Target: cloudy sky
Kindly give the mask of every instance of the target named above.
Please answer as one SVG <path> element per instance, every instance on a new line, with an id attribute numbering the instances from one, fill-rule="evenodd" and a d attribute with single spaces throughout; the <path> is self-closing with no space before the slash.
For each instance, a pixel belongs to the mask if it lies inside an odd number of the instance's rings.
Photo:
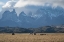
<path id="1" fill-rule="evenodd" d="M 56 7 L 59 6 L 64 8 L 64 0 L 0 0 L 0 12 L 3 10 L 5 10 L 7 9 L 9 10 L 14 8 L 19 8 L 19 9 L 17 9 L 17 11 L 16 11 L 19 14 L 21 11 L 27 12 L 27 9 L 23 7 L 27 6 L 27 5 L 34 5 L 34 6 L 44 6 L 44 5 L 50 6 L 51 5 L 52 7 Z M 2 14 L 0 13 L 0 17 L 2 17 Z M 35 10 L 37 10 L 34 8 L 33 12 Z M 30 9 L 28 9 L 30 11 Z M 22 8 L 20 9 L 20 8 Z M 21 10 L 21 9 L 23 9 Z M 31 9 L 32 10 L 32 9 Z"/>
<path id="2" fill-rule="evenodd" d="M 24 7 L 28 5 L 32 5 L 39 6 L 43 6 L 47 3 L 48 6 L 51 5 L 54 7 L 60 6 L 64 8 L 64 0 L 0 0 L 0 10 L 1 12 L 2 8 L 6 9 L 9 8 L 13 8 L 20 7 Z"/>
<path id="3" fill-rule="evenodd" d="M 12 3 L 15 3 L 14 5 L 14 7 L 24 7 L 25 5 L 44 5 L 44 3 L 50 3 L 50 4 L 53 4 L 54 6 L 57 6 L 57 5 L 62 6 L 63 8 L 64 0 L 0 0 L 0 9 L 3 5 L 4 7 L 10 7 L 10 5 L 12 5 Z M 16 3 L 15 2 L 16 2 Z"/>

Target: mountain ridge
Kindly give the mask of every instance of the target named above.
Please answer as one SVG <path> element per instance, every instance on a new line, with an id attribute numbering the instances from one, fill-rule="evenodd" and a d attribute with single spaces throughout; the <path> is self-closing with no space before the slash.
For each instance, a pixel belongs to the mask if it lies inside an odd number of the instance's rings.
<path id="1" fill-rule="evenodd" d="M 29 12 L 29 14 L 27 14 L 23 11 L 19 14 L 19 16 L 17 16 L 17 13 L 15 12 L 15 9 L 13 9 L 13 11 L 11 12 L 8 10 L 3 13 L 2 18 L 0 19 L 0 26 L 10 26 L 10 27 L 15 27 L 15 26 L 18 26 L 18 27 L 31 28 L 31 27 L 41 27 L 41 26 L 47 26 L 47 25 L 59 25 L 59 24 L 64 24 L 64 9 L 60 7 L 57 7 L 53 9 L 52 7 L 48 6 L 37 9 L 37 11 L 33 14 L 32 12 Z M 8 21 L 10 21 L 10 24 L 6 24 L 9 23 Z M 13 26 L 13 24 L 15 25 Z M 13 23 L 11 24 L 11 23 Z M 4 25 L 5 24 L 5 25 Z M 16 24 L 17 24 L 17 25 Z M 12 25 L 12 26 L 11 26 Z"/>

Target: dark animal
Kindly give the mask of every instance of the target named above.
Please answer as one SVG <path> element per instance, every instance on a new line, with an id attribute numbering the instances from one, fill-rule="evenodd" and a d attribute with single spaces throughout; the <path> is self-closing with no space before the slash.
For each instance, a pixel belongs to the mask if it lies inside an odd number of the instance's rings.
<path id="1" fill-rule="evenodd" d="M 14 31 L 12 34 L 13 35 L 15 35 Z"/>
<path id="2" fill-rule="evenodd" d="M 36 35 L 36 33 L 33 34 Z"/>
<path id="3" fill-rule="evenodd" d="M 42 35 L 47 35 L 45 34 L 39 34 Z"/>

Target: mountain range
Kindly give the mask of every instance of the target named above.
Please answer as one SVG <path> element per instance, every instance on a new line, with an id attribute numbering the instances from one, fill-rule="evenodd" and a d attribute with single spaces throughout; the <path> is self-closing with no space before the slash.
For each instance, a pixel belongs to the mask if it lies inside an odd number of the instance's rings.
<path id="1" fill-rule="evenodd" d="M 7 10 L 2 14 L 2 18 L 0 20 L 0 27 L 7 27 L 5 26 L 13 27 L 17 27 L 30 28 L 35 28 L 39 27 L 44 26 L 57 25 L 64 24 L 64 9 L 63 8 L 58 6 L 59 7 L 54 8 L 50 6 L 44 6 L 39 8 L 38 8 L 34 13 L 30 11 L 28 14 L 23 11 L 18 15 L 20 16 L 17 16 L 17 13 L 16 13 L 14 8 L 13 11 L 9 12 L 11 11 Z M 35 7 L 36 7 L 36 6 L 35 5 Z"/>

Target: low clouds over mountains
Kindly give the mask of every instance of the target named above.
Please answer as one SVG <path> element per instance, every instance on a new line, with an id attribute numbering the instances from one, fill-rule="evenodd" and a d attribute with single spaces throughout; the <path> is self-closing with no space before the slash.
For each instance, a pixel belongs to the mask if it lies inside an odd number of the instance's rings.
<path id="1" fill-rule="evenodd" d="M 5 4 L 2 6 L 2 11 L 0 13 L 1 15 L 2 14 L 2 18 L 0 20 L 0 26 L 4 26 L 17 27 L 15 26 L 22 27 L 26 27 L 24 28 L 33 27 L 37 27 L 49 25 L 53 25 L 64 24 L 64 4 L 63 6 L 64 2 L 63 0 L 11 0 L 9 1 Z M 1 16 L 0 14 L 0 18 Z"/>
<path id="2" fill-rule="evenodd" d="M 64 24 L 64 9 L 61 7 L 58 6 L 58 7 L 55 8 L 52 8 L 52 6 L 42 6 L 40 7 L 40 6 L 27 6 L 27 10 L 28 8 L 31 8 L 31 9 L 36 7 L 36 10 L 34 11 L 34 13 L 31 11 L 28 12 L 28 13 L 25 13 L 24 11 L 20 12 L 19 16 L 17 16 L 17 13 L 15 12 L 15 9 L 13 9 L 13 11 L 10 12 L 9 10 L 7 10 L 3 13 L 2 18 L 0 19 L 0 26 L 10 26 L 10 27 L 17 27 L 18 26 L 18 27 L 30 28 L 30 27 L 33 27 L 34 28 L 35 27 L 47 26 L 47 25 L 60 25 L 60 24 Z M 33 7 L 31 8 L 31 7 Z"/>

